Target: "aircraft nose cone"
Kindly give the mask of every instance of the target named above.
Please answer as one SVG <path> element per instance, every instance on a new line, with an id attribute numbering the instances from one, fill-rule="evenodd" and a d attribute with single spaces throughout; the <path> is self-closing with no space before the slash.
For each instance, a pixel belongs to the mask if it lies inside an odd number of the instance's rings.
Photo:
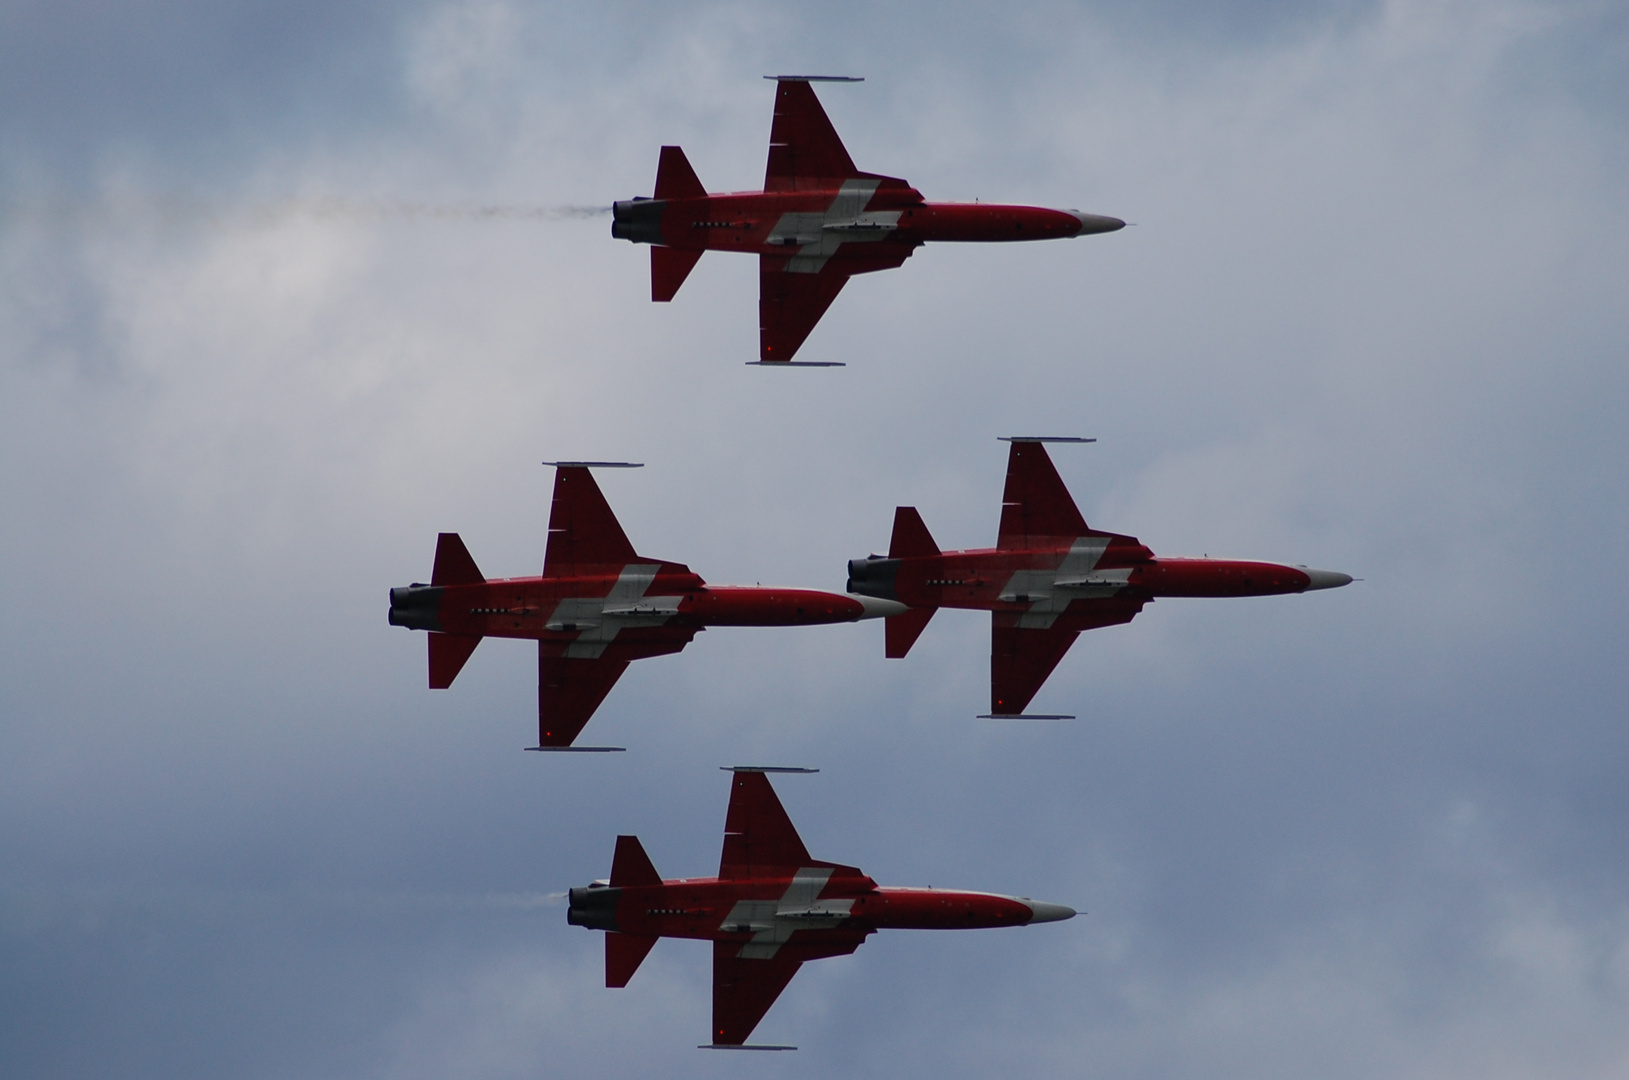
<path id="1" fill-rule="evenodd" d="M 1309 591 L 1341 587 L 1350 583 L 1354 580 L 1352 576 L 1344 573 L 1303 568 L 1303 572 L 1307 574 L 1310 580 L 1304 591 Z"/>
<path id="2" fill-rule="evenodd" d="M 858 602 L 862 605 L 863 613 L 859 618 L 864 619 L 893 616 L 903 614 L 909 610 L 908 606 L 897 601 L 850 593 L 849 598 Z"/>
<path id="3" fill-rule="evenodd" d="M 1126 224 L 1123 220 L 1108 216 L 1089 214 L 1077 211 L 1068 211 L 1071 215 L 1079 220 L 1081 224 L 1080 230 L 1076 235 L 1111 232 L 1124 228 Z"/>
<path id="4" fill-rule="evenodd" d="M 1074 917 L 1077 913 L 1074 909 L 1061 905 L 1025 900 L 1024 902 L 1033 912 L 1030 923 L 1040 923 L 1066 920 Z"/>

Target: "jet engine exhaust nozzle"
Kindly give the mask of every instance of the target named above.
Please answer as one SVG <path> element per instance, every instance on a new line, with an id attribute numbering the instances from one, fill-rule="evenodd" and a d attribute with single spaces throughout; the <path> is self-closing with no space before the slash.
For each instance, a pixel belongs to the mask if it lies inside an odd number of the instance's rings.
<path id="1" fill-rule="evenodd" d="M 618 201 L 613 204 L 612 234 L 614 238 L 628 240 L 636 243 L 663 244 L 662 229 L 662 219 L 667 203 L 665 199 L 636 198 L 632 200 Z"/>
<path id="2" fill-rule="evenodd" d="M 568 924 L 601 930 L 618 931 L 617 908 L 622 890 L 614 887 L 600 886 L 591 886 L 586 888 L 572 888 L 569 892 Z"/>
<path id="3" fill-rule="evenodd" d="M 849 560 L 848 568 L 847 592 L 861 596 L 867 596 L 890 601 L 897 601 L 896 577 L 901 560 L 873 556 L 865 559 Z"/>
<path id="4" fill-rule="evenodd" d="M 415 583 L 410 586 L 390 589 L 389 624 L 416 630 L 441 631 L 439 611 L 444 587 Z"/>

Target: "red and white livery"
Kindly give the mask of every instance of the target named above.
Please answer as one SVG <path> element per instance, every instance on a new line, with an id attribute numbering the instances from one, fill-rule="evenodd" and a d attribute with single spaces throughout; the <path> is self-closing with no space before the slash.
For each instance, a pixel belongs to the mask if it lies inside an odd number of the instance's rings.
<path id="1" fill-rule="evenodd" d="M 914 507 L 897 507 L 889 554 L 849 561 L 849 592 L 905 603 L 911 610 L 886 619 L 885 654 L 893 659 L 904 657 L 939 607 L 992 611 L 991 718 L 1018 718 L 1082 631 L 1128 622 L 1157 597 L 1236 597 L 1296 593 L 1344 586 L 1353 580 L 1348 574 L 1259 561 L 1158 557 L 1134 537 L 1089 528 L 1045 451 L 1044 442 L 1087 442 L 1091 439 L 1008 438 L 1011 445 L 996 548 L 941 552 Z"/>
<path id="2" fill-rule="evenodd" d="M 610 878 L 570 892 L 569 924 L 605 931 L 605 986 L 625 987 L 660 936 L 713 941 L 713 1027 L 710 1048 L 740 1048 L 805 961 L 851 953 L 878 929 L 965 929 L 1017 926 L 1072 918 L 1074 909 L 1018 897 L 943 889 L 881 887 L 855 867 L 812 859 L 761 768 L 737 767 L 734 774 L 718 877 L 662 880 L 636 837 L 618 836 Z M 752 1049 L 794 1049 L 786 1046 L 759 1046 Z"/>
<path id="3" fill-rule="evenodd" d="M 484 636 L 537 640 L 539 665 L 539 749 L 568 748 L 632 660 L 678 652 L 707 626 L 787 626 L 849 622 L 904 612 L 902 603 L 809 590 L 708 585 L 685 565 L 637 555 L 589 471 L 591 466 L 617 463 L 559 462 L 557 466 L 547 546 L 542 576 L 487 580 L 455 532 L 439 535 L 431 581 L 390 590 L 389 624 L 428 632 L 429 687 L 447 689 Z"/>
<path id="4" fill-rule="evenodd" d="M 810 81 L 859 81 L 805 76 L 775 77 L 778 87 L 763 191 L 708 194 L 679 146 L 662 146 L 653 196 L 614 203 L 613 237 L 651 245 L 652 300 L 670 302 L 705 250 L 725 250 L 760 256 L 760 364 L 788 363 L 851 276 L 898 267 L 923 243 L 933 241 L 1000 242 L 1063 238 L 1123 229 L 1120 218 L 1043 208 L 979 203 L 930 203 L 903 179 L 858 171 L 812 89 Z"/>

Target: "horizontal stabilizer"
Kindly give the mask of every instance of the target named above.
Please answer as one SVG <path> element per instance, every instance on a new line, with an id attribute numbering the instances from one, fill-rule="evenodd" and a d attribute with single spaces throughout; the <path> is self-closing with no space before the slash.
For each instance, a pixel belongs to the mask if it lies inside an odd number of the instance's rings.
<path id="1" fill-rule="evenodd" d="M 445 689 L 450 687 L 458 674 L 482 639 L 480 635 L 469 635 L 432 632 L 428 635 L 429 689 Z"/>
<path id="2" fill-rule="evenodd" d="M 703 254 L 703 249 L 691 249 L 675 248 L 657 245 L 651 247 L 652 301 L 665 302 L 671 301 Z"/>
<path id="3" fill-rule="evenodd" d="M 450 586 L 482 584 L 485 580 L 457 533 L 440 533 L 438 537 L 437 547 L 430 584 L 437 586 Z"/>
<path id="4" fill-rule="evenodd" d="M 695 198 L 705 197 L 707 193 L 681 148 L 677 146 L 663 146 L 660 151 L 659 163 L 655 185 L 654 198 L 660 200 Z"/>
<path id="5" fill-rule="evenodd" d="M 625 987 L 657 941 L 656 936 L 607 931 L 605 939 L 605 985 L 609 988 Z"/>
<path id="6" fill-rule="evenodd" d="M 928 557 L 940 555 L 940 551 L 915 507 L 897 507 L 889 553 L 889 558 Z"/>
<path id="7" fill-rule="evenodd" d="M 936 607 L 912 608 L 903 614 L 885 617 L 885 658 L 904 658 L 936 612 Z"/>
<path id="8" fill-rule="evenodd" d="M 617 839 L 609 882 L 610 887 L 626 887 L 660 885 L 662 880 L 636 836 L 619 835 Z"/>

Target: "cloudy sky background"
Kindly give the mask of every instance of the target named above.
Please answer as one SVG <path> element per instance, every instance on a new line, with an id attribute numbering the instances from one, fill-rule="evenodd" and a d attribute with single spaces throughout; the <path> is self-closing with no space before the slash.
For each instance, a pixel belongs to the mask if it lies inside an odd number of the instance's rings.
<path id="1" fill-rule="evenodd" d="M 0 1072 L 8 1076 L 486 1078 L 659 1070 L 666 1076 L 1617 1077 L 1629 1069 L 1629 615 L 1629 318 L 1628 16 L 1620 3 L 1519 3 L 983 5 L 16 3 L 0 9 Z M 449 692 L 424 691 L 424 637 L 385 625 L 386 589 L 427 576 L 437 530 L 457 529 L 489 576 L 535 574 L 543 557 L 552 457 L 644 460 L 600 481 L 641 553 L 685 562 L 710 581 L 842 588 L 845 560 L 885 548 L 895 504 L 916 504 L 943 547 L 993 542 L 1008 433 L 1096 435 L 1053 455 L 1088 519 L 1168 553 L 1273 558 L 1351 572 L 1363 582 L 1314 596 L 1154 603 L 1134 624 L 1086 635 L 1034 702 L 1074 724 L 986 724 L 988 618 L 942 612 L 906 661 L 883 661 L 880 625 L 704 633 L 682 654 L 636 664 L 583 735 L 626 755 L 535 756 L 535 658 L 524 642 L 485 643 Z M 856 162 L 942 197 L 1071 206 L 1136 222 L 1119 234 L 1038 245 L 934 247 L 848 288 L 803 350 L 846 369 L 757 370 L 755 261 L 710 254 L 670 305 L 649 304 L 647 253 L 608 237 L 608 218 L 555 212 L 650 192 L 658 145 L 678 142 L 714 191 L 760 185 L 772 94 L 765 72 L 858 72 L 867 82 L 820 91 Z M 1074 922 L 1005 932 L 877 935 L 854 956 L 808 965 L 755 1035 L 803 1048 L 774 1058 L 704 1054 L 711 978 L 705 945 L 664 941 L 625 991 L 602 988 L 600 935 L 569 927 L 546 894 L 605 875 L 615 834 L 636 832 L 667 876 L 714 872 L 728 784 L 716 766 L 745 760 L 821 767 L 777 784 L 811 851 L 891 882 L 1011 891 L 1082 908 Z"/>

